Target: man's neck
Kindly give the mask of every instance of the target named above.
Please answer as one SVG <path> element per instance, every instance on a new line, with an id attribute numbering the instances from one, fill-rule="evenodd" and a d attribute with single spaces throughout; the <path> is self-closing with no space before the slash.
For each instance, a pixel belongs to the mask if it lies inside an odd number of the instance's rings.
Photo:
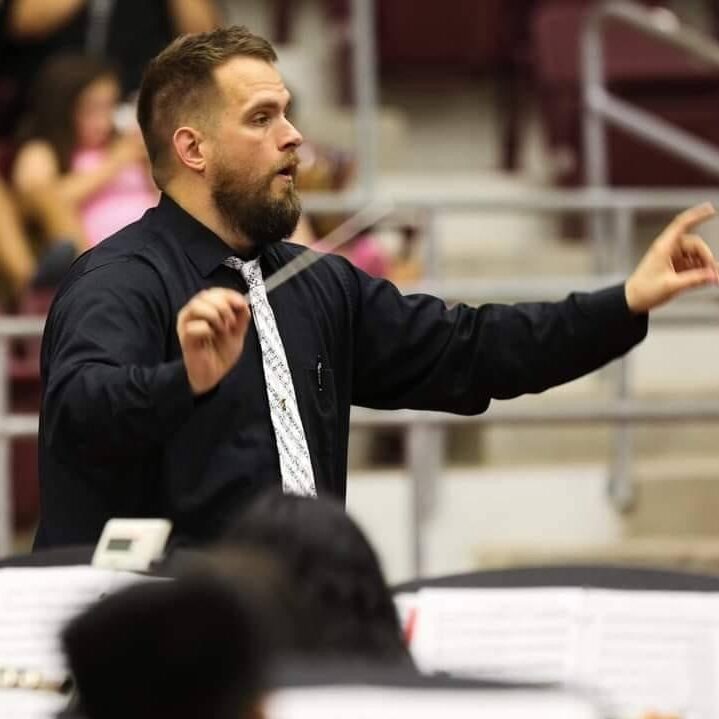
<path id="1" fill-rule="evenodd" d="M 171 183 L 165 188 L 164 192 L 185 211 L 217 235 L 234 253 L 243 258 L 250 258 L 256 256 L 257 252 L 256 246 L 245 237 L 236 231 L 229 228 L 214 205 L 210 197 L 203 193 L 184 188 L 176 184 Z"/>

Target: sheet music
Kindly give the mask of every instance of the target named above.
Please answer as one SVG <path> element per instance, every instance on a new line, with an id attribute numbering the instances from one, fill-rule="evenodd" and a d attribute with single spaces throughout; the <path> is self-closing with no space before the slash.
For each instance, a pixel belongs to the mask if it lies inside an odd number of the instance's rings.
<path id="1" fill-rule="evenodd" d="M 60 650 L 59 635 L 66 622 L 86 607 L 104 595 L 147 578 L 135 574 L 79 566 L 51 568 L 8 568 L 0 570 L 0 667 L 37 671 L 51 681 L 62 681 L 66 674 L 66 666 Z"/>
<path id="2" fill-rule="evenodd" d="M 496 719 L 599 719 L 599 715 L 589 702 L 581 698 L 557 692 L 476 690 L 470 689 L 452 690 L 349 686 L 345 687 L 315 687 L 286 689 L 278 692 L 267 702 L 266 719 L 385 719 L 436 719 L 441 716 L 455 719 L 475 719 L 480 716 Z"/>
<path id="3" fill-rule="evenodd" d="M 593 693 L 614 718 L 637 719 L 653 712 L 690 719 L 716 719 L 719 715 L 719 595 L 713 593 L 560 589 L 428 589 L 418 592 L 415 636 L 410 648 L 422 671 L 518 680 L 557 682 L 581 687 Z"/>
<path id="4" fill-rule="evenodd" d="M 584 600 L 583 590 L 570 588 L 515 590 L 491 589 L 425 589 L 420 591 L 412 651 L 419 668 L 426 671 L 446 671 L 461 676 L 489 676 L 494 678 L 530 682 L 565 682 L 577 674 L 575 664 L 578 654 L 578 644 Z"/>
<path id="5" fill-rule="evenodd" d="M 614 716 L 638 717 L 650 711 L 679 716 L 685 719 L 707 719 L 719 716 L 715 685 L 719 678 L 714 637 L 719 626 L 719 596 L 705 593 L 675 592 L 589 590 L 587 594 L 588 621 L 585 627 L 582 651 L 582 666 L 578 680 L 597 688 Z"/>
<path id="6" fill-rule="evenodd" d="M 0 690 L 0 716 L 4 719 L 55 719 L 58 713 L 67 707 L 68 698 L 55 693 L 13 689 L 11 690 Z"/>

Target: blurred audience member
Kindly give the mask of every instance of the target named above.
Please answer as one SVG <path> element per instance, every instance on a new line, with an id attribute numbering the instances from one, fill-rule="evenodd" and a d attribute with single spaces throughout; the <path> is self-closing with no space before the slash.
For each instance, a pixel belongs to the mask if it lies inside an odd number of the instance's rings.
<path id="1" fill-rule="evenodd" d="M 369 231 L 360 234 L 338 248 L 337 253 L 345 257 L 357 267 L 374 277 L 389 277 L 391 270 L 391 261 L 388 255 L 381 246 L 376 236 Z"/>
<path id="2" fill-rule="evenodd" d="M 11 299 L 17 298 L 31 285 L 38 287 L 51 287 L 58 284 L 76 254 L 75 243 L 81 232 L 74 213 L 69 212 L 57 193 L 51 190 L 28 198 L 21 210 L 8 187 L 0 180 L 0 270 L 7 284 Z M 36 260 L 31 241 L 22 219 L 23 214 L 31 218 L 50 243 L 40 252 L 40 261 Z"/>
<path id="3" fill-rule="evenodd" d="M 349 168 L 352 163 L 349 158 L 331 149 L 313 145 L 306 141 L 298 150 L 301 160 L 298 171 L 297 186 L 302 191 L 338 191 L 344 189 L 349 179 Z M 390 261 L 372 234 L 365 232 L 340 246 L 336 251 L 364 271 L 375 277 L 387 277 L 390 267 Z M 308 246 L 328 235 L 349 218 L 345 215 L 334 213 L 323 213 L 309 217 L 303 216 L 291 241 Z"/>
<path id="4" fill-rule="evenodd" d="M 29 242 L 25 232 L 14 201 L 8 189 L 0 179 L 0 265 L 13 295 L 19 294 L 29 284 L 34 271 L 34 259 L 29 246 Z"/>
<path id="5" fill-rule="evenodd" d="M 66 55 L 53 58 L 38 76 L 31 110 L 21 136 L 25 139 L 18 152 L 12 175 L 15 187 L 21 198 L 27 198 L 54 187 L 81 219 L 87 243 L 93 246 L 142 215 L 145 210 L 156 203 L 157 193 L 151 180 L 144 145 L 138 128 L 121 134 L 114 128 L 120 93 L 118 78 L 103 61 L 79 55 Z"/>
<path id="6" fill-rule="evenodd" d="M 26 110 L 27 92 L 44 61 L 60 52 L 72 51 L 89 53 L 112 60 L 121 70 L 122 97 L 126 97 L 138 89 L 144 65 L 178 34 L 207 31 L 220 24 L 221 16 L 214 0 L 93 0 L 0 0 L 0 55 L 3 59 L 0 69 L 0 138 L 13 135 L 19 116 Z"/>
<path id="7" fill-rule="evenodd" d="M 251 597 L 217 578 L 197 577 L 139 584 L 107 597 L 70 622 L 63 632 L 62 643 L 76 687 L 79 714 L 86 719 L 207 719 L 260 719 L 271 654 L 257 607 Z"/>
<path id="8" fill-rule="evenodd" d="M 291 584 L 294 607 L 296 651 L 318 660 L 340 657 L 391 663 L 410 663 L 409 655 L 403 640 L 395 605 L 383 575 L 377 556 L 364 535 L 338 502 L 327 499 L 313 499 L 272 492 L 262 496 L 241 513 L 225 538 L 226 543 L 272 553 L 285 569 Z"/>
<path id="9" fill-rule="evenodd" d="M 422 268 L 416 257 L 416 244 L 405 239 L 399 252 L 394 254 L 386 251 L 374 230 L 368 229 L 337 248 L 335 253 L 344 256 L 357 267 L 374 277 L 380 277 L 406 284 L 419 280 L 422 275 Z M 337 192 L 347 190 L 352 183 L 355 170 L 355 163 L 351 156 L 339 150 L 305 140 L 298 150 L 300 158 L 297 180 L 298 190 L 309 192 Z M 304 214 L 291 241 L 309 246 L 327 236 L 348 219 L 347 215 L 339 213 L 323 213 L 310 216 Z"/>

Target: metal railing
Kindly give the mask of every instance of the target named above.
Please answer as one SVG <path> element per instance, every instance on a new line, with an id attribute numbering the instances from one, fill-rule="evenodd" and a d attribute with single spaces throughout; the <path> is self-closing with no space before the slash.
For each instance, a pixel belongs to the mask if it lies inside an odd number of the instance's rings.
<path id="1" fill-rule="evenodd" d="M 711 68 L 719 69 L 719 46 L 714 39 L 682 24 L 672 12 L 664 8 L 648 8 L 634 3 L 617 0 L 598 2 L 587 14 L 581 45 L 584 157 L 586 165 L 586 180 L 590 191 L 602 191 L 609 183 L 608 125 L 612 125 L 719 178 L 719 148 L 610 93 L 606 86 L 603 32 L 608 22 L 618 23 L 679 50 Z M 609 486 L 610 495 L 620 509 L 628 509 L 635 499 L 630 472 L 632 435 L 627 421 L 619 421 L 615 435 L 615 462 Z M 590 230 L 595 256 L 601 264 L 602 245 L 609 230 L 607 214 L 598 208 L 590 215 Z M 631 393 L 628 372 L 628 361 L 621 362 L 616 394 L 625 400 Z M 631 222 L 631 216 L 617 217 L 619 232 L 628 236 L 626 225 Z M 625 263 L 629 256 L 623 251 L 618 260 Z"/>
<path id="2" fill-rule="evenodd" d="M 38 432 L 38 416 L 23 414 L 14 414 L 10 412 L 10 344 L 12 339 L 41 335 L 44 325 L 44 319 L 24 317 L 1 317 L 0 322 L 0 558 L 11 552 L 13 517 L 12 512 L 10 442 L 14 437 L 33 436 Z"/>
<path id="3" fill-rule="evenodd" d="M 719 401 L 637 400 L 618 392 L 614 399 L 598 403 L 585 401 L 553 406 L 525 407 L 510 403 L 495 403 L 485 415 L 473 417 L 405 410 L 386 412 L 352 408 L 351 427 L 405 426 L 408 433 L 408 468 L 413 486 L 413 514 L 412 543 L 415 569 L 419 577 L 424 563 L 423 538 L 441 472 L 445 427 L 461 424 L 496 424 L 619 423 L 623 427 L 635 422 L 657 422 L 687 420 L 719 421 Z M 615 233 L 613 237 L 616 253 L 631 246 L 634 219 L 642 212 L 654 212 L 659 209 L 677 210 L 708 198 L 715 198 L 719 205 L 719 188 L 710 192 L 691 190 L 668 191 L 606 190 L 599 195 L 580 191 L 533 191 L 504 197 L 494 205 L 488 197 L 456 197 L 453 206 L 498 211 L 514 208 L 521 212 L 548 213 L 582 210 L 587 213 L 600 208 L 631 221 L 613 223 L 626 226 L 627 238 Z M 430 280 L 415 288 L 455 299 L 472 297 L 491 300 L 557 299 L 570 290 L 588 290 L 620 281 L 622 274 L 610 274 L 492 282 L 440 281 L 438 263 L 438 236 L 428 231 L 425 239 L 431 250 L 426 256 L 435 258 L 429 273 Z M 44 324 L 42 319 L 2 317 L 0 321 L 0 556 L 7 554 L 11 546 L 11 520 L 9 442 L 14 437 L 36 435 L 38 423 L 37 416 L 9 413 L 9 344 L 13 338 L 40 335 Z M 698 299 L 677 302 L 653 314 L 652 323 L 680 323 L 717 324 L 719 319 L 715 303 Z M 416 196 L 414 200 L 399 196 L 385 198 L 397 206 L 399 218 L 408 210 L 420 211 L 423 217 L 433 219 L 443 204 Z M 436 223 L 429 221 L 427 229 L 432 230 Z"/>
<path id="4" fill-rule="evenodd" d="M 607 126 L 612 125 L 673 155 L 719 178 L 719 148 L 712 144 L 610 93 L 606 87 L 603 31 L 609 21 L 623 25 L 678 49 L 710 67 L 719 68 L 719 46 L 713 38 L 683 25 L 672 12 L 664 8 L 647 8 L 638 4 L 621 0 L 608 0 L 597 3 L 588 13 L 583 32 L 581 47 L 582 92 L 584 112 L 583 123 L 584 156 L 587 186 L 598 190 L 609 185 L 609 160 Z M 599 256 L 601 242 L 607 231 L 605 214 L 595 212 L 592 219 L 592 238 Z"/>
<path id="5" fill-rule="evenodd" d="M 587 179 L 590 186 L 599 187 L 605 186 L 608 180 L 607 123 L 617 126 L 627 132 L 687 161 L 708 172 L 719 176 L 719 149 L 715 146 L 610 93 L 606 87 L 604 54 L 602 44 L 602 33 L 608 20 L 614 21 L 678 49 L 711 67 L 719 68 L 719 45 L 711 38 L 693 29 L 683 26 L 672 12 L 663 8 L 650 9 L 633 3 L 611 0 L 598 3 L 588 14 L 582 41 L 582 78 L 585 113 L 585 138 Z"/>

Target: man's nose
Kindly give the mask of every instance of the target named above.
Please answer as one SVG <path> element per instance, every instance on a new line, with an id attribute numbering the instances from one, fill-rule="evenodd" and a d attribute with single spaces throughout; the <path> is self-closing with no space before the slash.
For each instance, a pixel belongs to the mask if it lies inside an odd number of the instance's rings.
<path id="1" fill-rule="evenodd" d="M 299 131 L 295 127 L 292 123 L 285 119 L 280 138 L 280 150 L 286 150 L 296 148 L 300 146 L 303 142 L 303 137 Z"/>

